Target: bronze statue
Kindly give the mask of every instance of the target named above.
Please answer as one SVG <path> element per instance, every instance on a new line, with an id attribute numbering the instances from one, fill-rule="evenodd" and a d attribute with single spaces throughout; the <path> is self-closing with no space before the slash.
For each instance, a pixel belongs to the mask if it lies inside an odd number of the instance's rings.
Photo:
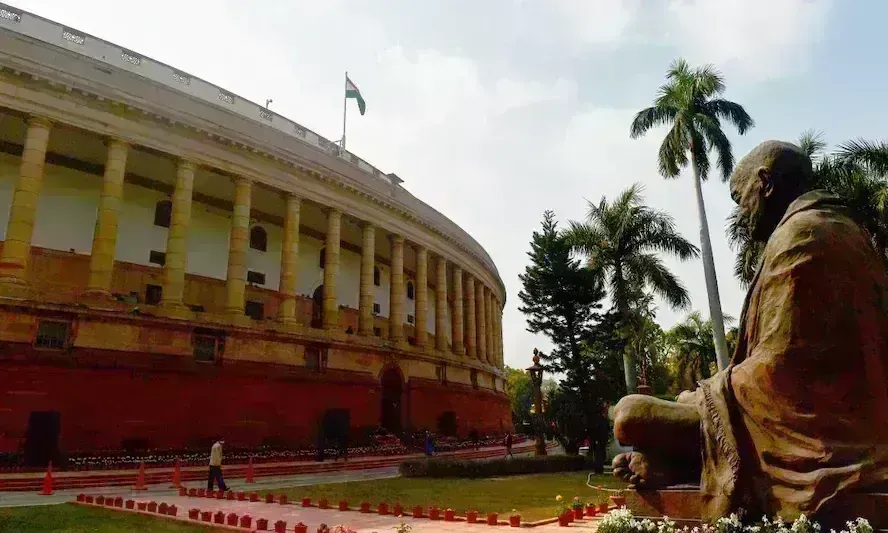
<path id="1" fill-rule="evenodd" d="M 614 473 L 641 489 L 700 481 L 703 520 L 711 520 L 745 508 L 755 518 L 763 513 L 792 519 L 802 513 L 824 520 L 840 515 L 833 498 L 851 490 L 869 490 L 888 479 L 888 276 L 884 261 L 873 248 L 869 237 L 838 198 L 823 190 L 812 190 L 813 174 L 810 158 L 794 144 L 767 140 L 740 161 L 730 181 L 731 194 L 754 240 L 766 243 L 759 269 L 749 287 L 741 317 L 738 344 L 729 367 L 672 402 L 631 394 L 620 401 L 615 410 L 615 437 L 637 450 L 614 458 Z"/>

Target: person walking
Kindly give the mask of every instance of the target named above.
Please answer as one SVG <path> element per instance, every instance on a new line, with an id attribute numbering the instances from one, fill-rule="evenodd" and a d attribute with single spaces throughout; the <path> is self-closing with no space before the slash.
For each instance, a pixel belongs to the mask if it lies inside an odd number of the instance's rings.
<path id="1" fill-rule="evenodd" d="M 214 481 L 218 486 L 221 491 L 226 492 L 229 490 L 223 479 L 221 467 L 222 464 L 224 439 L 220 439 L 213 444 L 211 448 L 209 463 L 209 470 L 207 490 L 212 492 L 214 485 Z"/>
<path id="2" fill-rule="evenodd" d="M 503 458 L 505 459 L 507 455 L 508 457 L 514 458 L 512 451 L 513 438 L 511 432 L 507 432 L 504 439 L 505 453 Z"/>

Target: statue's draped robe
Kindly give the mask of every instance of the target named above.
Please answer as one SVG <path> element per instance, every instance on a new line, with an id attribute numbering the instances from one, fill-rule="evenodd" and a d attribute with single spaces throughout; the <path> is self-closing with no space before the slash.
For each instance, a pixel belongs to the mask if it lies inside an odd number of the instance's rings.
<path id="1" fill-rule="evenodd" d="M 704 519 L 713 519 L 741 509 L 792 518 L 803 512 L 809 516 L 830 513 L 830 502 L 838 493 L 865 488 L 888 478 L 888 282 L 885 267 L 863 230 L 850 216 L 838 199 L 823 191 L 810 191 L 792 203 L 764 249 L 762 262 L 747 295 L 740 323 L 739 342 L 729 368 L 702 383 L 696 394 L 702 422 L 703 468 L 701 483 Z"/>

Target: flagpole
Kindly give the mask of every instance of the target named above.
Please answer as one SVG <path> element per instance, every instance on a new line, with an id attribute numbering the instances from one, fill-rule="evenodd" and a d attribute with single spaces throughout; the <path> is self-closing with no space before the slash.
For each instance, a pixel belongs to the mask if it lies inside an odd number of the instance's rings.
<path id="1" fill-rule="evenodd" d="M 347 105 L 348 76 L 346 70 L 345 75 L 344 89 L 343 96 L 344 103 L 343 108 L 343 130 L 341 139 L 340 144 L 340 156 L 344 155 L 345 151 L 346 137 L 346 127 Z"/>

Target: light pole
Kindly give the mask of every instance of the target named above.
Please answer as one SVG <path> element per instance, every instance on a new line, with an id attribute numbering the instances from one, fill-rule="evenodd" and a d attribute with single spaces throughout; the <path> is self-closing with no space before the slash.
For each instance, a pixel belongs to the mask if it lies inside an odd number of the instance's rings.
<path id="1" fill-rule="evenodd" d="M 541 389 L 543 369 L 539 364 L 539 351 L 535 348 L 533 352 L 533 365 L 526 369 L 532 382 L 534 398 L 534 408 L 536 416 L 536 428 L 535 455 L 539 456 L 547 454 L 546 447 L 542 432 L 544 423 L 542 416 L 543 412 L 542 405 L 542 393 Z"/>

